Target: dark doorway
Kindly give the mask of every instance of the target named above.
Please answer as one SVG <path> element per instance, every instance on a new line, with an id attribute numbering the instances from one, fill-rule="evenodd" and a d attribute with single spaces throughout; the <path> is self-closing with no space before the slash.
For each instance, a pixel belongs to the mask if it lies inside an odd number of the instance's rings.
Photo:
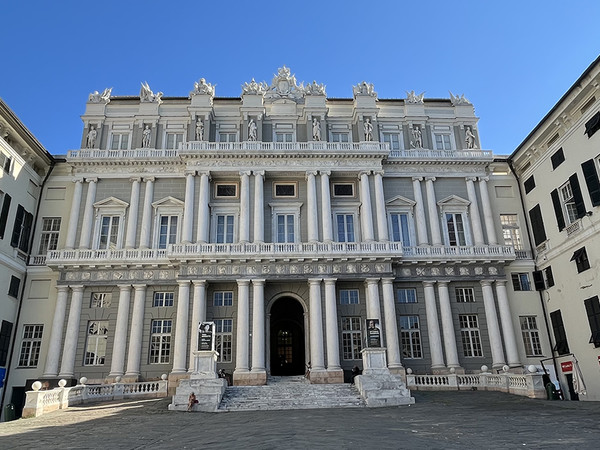
<path id="1" fill-rule="evenodd" d="M 579 400 L 579 396 L 575 391 L 573 381 L 573 377 L 572 373 L 568 373 L 570 374 L 565 374 L 567 382 L 570 398 L 573 401 L 577 401 Z"/>
<path id="2" fill-rule="evenodd" d="M 270 334 L 271 374 L 275 376 L 280 376 L 303 375 L 305 371 L 304 328 L 303 308 L 299 302 L 292 298 L 286 297 L 278 300 L 274 303 L 271 309 Z"/>

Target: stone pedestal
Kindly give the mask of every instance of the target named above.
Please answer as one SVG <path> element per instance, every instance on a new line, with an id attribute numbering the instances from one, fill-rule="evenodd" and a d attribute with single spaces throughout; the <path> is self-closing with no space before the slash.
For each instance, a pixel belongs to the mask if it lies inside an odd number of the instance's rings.
<path id="1" fill-rule="evenodd" d="M 319 370 L 311 369 L 310 373 L 308 378 L 309 378 L 311 384 L 336 384 L 344 382 L 344 375 L 342 369 L 336 370 Z"/>
<path id="2" fill-rule="evenodd" d="M 216 366 L 218 352 L 214 351 L 194 351 L 194 370 L 190 376 L 190 379 L 213 379 L 218 378 Z"/>

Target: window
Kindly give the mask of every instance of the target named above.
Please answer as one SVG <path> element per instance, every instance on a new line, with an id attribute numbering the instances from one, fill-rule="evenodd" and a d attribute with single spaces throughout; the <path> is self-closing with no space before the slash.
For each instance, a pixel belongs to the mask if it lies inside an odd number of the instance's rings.
<path id="1" fill-rule="evenodd" d="M 100 231 L 98 249 L 113 249 L 117 248 L 118 244 L 119 234 L 120 216 L 102 216 L 100 222 Z"/>
<path id="2" fill-rule="evenodd" d="M 599 110 L 585 125 L 586 130 L 585 132 L 588 136 L 588 138 L 591 138 L 600 128 L 600 112 Z"/>
<path id="3" fill-rule="evenodd" d="M 400 322 L 400 338 L 403 358 L 408 358 L 413 359 L 418 358 L 422 358 L 421 338 L 419 320 L 419 316 L 412 315 L 410 316 L 400 316 L 399 320 Z"/>
<path id="4" fill-rule="evenodd" d="M 564 216 L 569 224 L 575 222 L 577 219 L 577 211 L 571 185 L 568 181 L 567 183 L 560 188 L 560 192 L 561 200 L 563 204 L 563 212 Z"/>
<path id="5" fill-rule="evenodd" d="M 531 175 L 524 183 L 525 193 L 527 194 L 532 190 L 535 188 L 536 184 L 535 185 L 535 180 L 533 175 Z"/>
<path id="6" fill-rule="evenodd" d="M 349 134 L 346 132 L 331 132 L 331 142 L 346 143 L 350 142 L 349 141 Z"/>
<path id="7" fill-rule="evenodd" d="M 13 325 L 13 323 L 5 320 L 2 320 L 0 328 L 0 367 L 6 367 L 8 356 L 10 342 Z"/>
<path id="8" fill-rule="evenodd" d="M 114 197 L 109 197 L 94 204 L 95 213 L 94 242 L 94 248 L 101 249 L 114 249 L 122 247 L 122 242 L 123 228 L 125 220 L 125 214 L 128 204 Z"/>
<path id="9" fill-rule="evenodd" d="M 91 302 L 90 307 L 93 308 L 109 308 L 111 305 L 111 293 L 93 293 L 91 298 Z"/>
<path id="10" fill-rule="evenodd" d="M 13 297 L 18 299 L 20 283 L 21 279 L 15 276 L 11 276 L 11 278 L 8 291 L 8 295 Z"/>
<path id="11" fill-rule="evenodd" d="M 89 366 L 104 365 L 105 361 L 108 333 L 108 321 L 88 321 L 88 327 L 84 365 Z"/>
<path id="12" fill-rule="evenodd" d="M 179 148 L 179 144 L 183 142 L 184 135 L 183 133 L 167 132 L 165 136 L 165 148 L 168 149 L 177 149 Z"/>
<path id="13" fill-rule="evenodd" d="M 285 132 L 276 132 L 275 135 L 275 141 L 279 143 L 288 143 L 293 142 L 293 133 Z"/>
<path id="14" fill-rule="evenodd" d="M 466 241 L 465 230 L 462 213 L 445 213 L 446 221 L 446 230 L 448 234 L 448 245 L 453 246 L 463 246 L 467 245 Z"/>
<path id="15" fill-rule="evenodd" d="M 500 217 L 502 227 L 502 231 L 504 240 L 504 245 L 513 246 L 515 250 L 523 250 L 523 245 L 521 237 L 520 228 L 518 223 L 517 214 L 501 214 Z"/>
<path id="16" fill-rule="evenodd" d="M 276 222 L 277 231 L 276 229 L 277 241 L 279 243 L 291 243 L 295 242 L 295 235 L 294 231 L 295 217 L 293 214 L 276 214 Z"/>
<path id="17" fill-rule="evenodd" d="M 43 330 L 43 325 L 24 325 L 23 330 L 23 337 L 19 359 L 18 367 L 37 367 L 42 340 Z"/>
<path id="18" fill-rule="evenodd" d="M 215 198 L 237 198 L 238 194 L 237 193 L 237 184 L 229 184 L 217 183 L 215 186 Z"/>
<path id="19" fill-rule="evenodd" d="M 397 290 L 398 302 L 399 303 L 417 303 L 417 300 L 416 289 L 412 288 L 401 288 Z"/>
<path id="20" fill-rule="evenodd" d="M 213 295 L 213 306 L 233 306 L 233 291 L 216 291 Z"/>
<path id="21" fill-rule="evenodd" d="M 216 243 L 234 243 L 234 215 L 216 215 Z"/>
<path id="22" fill-rule="evenodd" d="M 336 214 L 337 234 L 338 242 L 355 242 L 354 223 L 354 214 Z"/>
<path id="23" fill-rule="evenodd" d="M 354 184 L 352 183 L 334 183 L 333 186 L 333 193 L 334 197 L 354 197 Z"/>
<path id="24" fill-rule="evenodd" d="M 399 150 L 401 149 L 400 140 L 400 134 L 396 133 L 383 133 L 383 140 L 384 142 L 389 144 L 390 148 L 390 150 Z"/>
<path id="25" fill-rule="evenodd" d="M 597 160 L 591 159 L 581 164 L 582 169 L 592 204 L 594 206 L 600 205 L 600 180 L 598 175 L 597 166 Z"/>
<path id="26" fill-rule="evenodd" d="M 483 356 L 477 315 L 459 315 L 459 322 L 461 330 L 461 335 L 463 347 L 463 352 L 465 357 L 481 357 Z"/>
<path id="27" fill-rule="evenodd" d="M 587 314 L 591 332 L 591 336 L 588 343 L 593 343 L 595 348 L 600 347 L 600 301 L 598 295 L 593 297 L 585 300 L 584 302 Z"/>
<path id="28" fill-rule="evenodd" d="M 50 250 L 56 250 L 58 242 L 61 221 L 61 217 L 53 217 L 49 218 L 43 218 L 42 223 L 42 227 L 40 240 L 40 244 L 38 252 L 40 255 L 45 254 Z"/>
<path id="29" fill-rule="evenodd" d="M 542 219 L 541 210 L 539 204 L 532 208 L 529 212 L 532 230 L 533 232 L 535 245 L 538 246 L 544 242 L 545 242 L 547 238 L 545 232 L 544 223 Z"/>
<path id="30" fill-rule="evenodd" d="M 470 303 L 475 302 L 475 297 L 473 288 L 455 288 L 456 301 L 459 303 Z"/>
<path id="31" fill-rule="evenodd" d="M 531 287 L 528 273 L 512 273 L 511 275 L 514 291 L 530 291 Z"/>
<path id="32" fill-rule="evenodd" d="M 165 216 L 160 216 L 159 234 L 158 247 L 160 249 L 166 249 L 168 244 L 174 244 L 177 242 L 178 216 L 174 215 L 167 215 Z"/>
<path id="33" fill-rule="evenodd" d="M 214 319 L 215 329 L 215 349 L 218 353 L 218 357 L 217 362 L 224 363 L 232 362 L 232 339 L 233 319 Z"/>
<path id="34" fill-rule="evenodd" d="M 5 172 L 10 173 L 10 169 L 12 160 L 9 156 L 5 154 L 0 152 L 0 165 Z"/>
<path id="35" fill-rule="evenodd" d="M 274 183 L 274 197 L 296 197 L 296 183 Z"/>
<path id="36" fill-rule="evenodd" d="M 586 210 L 579 184 L 577 174 L 573 174 L 566 183 L 559 188 L 552 191 L 551 196 L 559 230 L 564 229 L 566 225 L 573 223 L 586 214 Z"/>
<path id="37" fill-rule="evenodd" d="M 546 287 L 551 287 L 555 285 L 552 271 L 551 266 L 549 266 L 543 270 L 543 273 Z"/>
<path id="38" fill-rule="evenodd" d="M 3 239 L 7 223 L 10 206 L 11 200 L 11 196 L 5 192 L 2 199 L 2 208 L 0 214 L 0 239 Z"/>
<path id="39" fill-rule="evenodd" d="M 153 301 L 153 307 L 166 307 L 173 306 L 174 302 L 174 292 L 154 292 Z"/>
<path id="40" fill-rule="evenodd" d="M 340 299 L 340 304 L 344 305 L 355 304 L 359 304 L 359 291 L 355 289 L 343 289 L 339 291 Z"/>
<path id="41" fill-rule="evenodd" d="M 357 360 L 362 358 L 360 353 L 362 349 L 362 342 L 361 319 L 360 317 L 342 317 L 342 335 L 343 357 L 344 360 Z"/>
<path id="42" fill-rule="evenodd" d="M 536 316 L 520 316 L 520 323 L 521 329 L 526 355 L 529 357 L 542 356 L 542 351 L 538 328 L 537 327 Z"/>
<path id="43" fill-rule="evenodd" d="M 151 364 L 162 364 L 170 362 L 171 338 L 172 324 L 172 320 L 168 319 L 161 319 L 157 320 L 152 320 L 151 325 L 151 336 L 149 362 Z"/>
<path id="44" fill-rule="evenodd" d="M 218 134 L 219 138 L 219 142 L 237 142 L 237 133 L 235 132 L 231 133 L 221 132 Z"/>
<path id="45" fill-rule="evenodd" d="M 561 148 L 555 152 L 551 157 L 552 168 L 555 169 L 563 162 L 565 161 L 565 158 L 564 153 L 562 148 Z"/>
<path id="46" fill-rule="evenodd" d="M 451 142 L 451 138 L 449 133 L 434 133 L 435 143 L 436 150 L 450 150 L 452 149 Z"/>
<path id="47" fill-rule="evenodd" d="M 590 265 L 585 246 L 575 251 L 570 261 L 575 261 L 576 263 L 578 274 L 590 268 Z"/>
<path id="48" fill-rule="evenodd" d="M 570 353 L 567 339 L 566 332 L 562 318 L 561 311 L 557 310 L 558 311 L 551 312 L 550 315 L 555 341 L 555 345 L 553 349 L 555 351 L 560 355 Z"/>
<path id="49" fill-rule="evenodd" d="M 111 139 L 111 145 L 110 150 L 124 150 L 129 149 L 129 133 L 113 133 Z"/>
<path id="50" fill-rule="evenodd" d="M 403 246 L 411 246 L 412 244 L 409 216 L 409 213 L 390 213 L 389 217 L 391 229 L 391 237 L 394 242 L 402 242 Z"/>
<path id="51" fill-rule="evenodd" d="M 17 213 L 15 219 L 11 241 L 11 246 L 17 248 L 23 252 L 27 253 L 31 228 L 33 220 L 33 215 L 25 210 L 21 205 L 18 205 Z"/>

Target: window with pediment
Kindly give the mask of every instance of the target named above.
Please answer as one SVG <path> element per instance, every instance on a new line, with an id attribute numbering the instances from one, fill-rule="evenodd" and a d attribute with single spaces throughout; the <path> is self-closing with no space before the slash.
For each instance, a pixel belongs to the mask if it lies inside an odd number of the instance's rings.
<path id="1" fill-rule="evenodd" d="M 467 246 L 472 245 L 472 241 L 470 233 L 470 227 L 468 221 L 468 209 L 470 202 L 457 196 L 453 195 L 437 203 L 440 210 L 442 221 L 442 226 L 444 233 L 445 244 L 449 246 Z"/>
<path id="2" fill-rule="evenodd" d="M 129 205 L 125 202 L 113 197 L 94 203 L 95 216 L 94 237 L 94 248 L 99 249 L 117 249 L 122 248 L 122 244 L 124 231 L 124 222 L 126 211 Z"/>
<path id="3" fill-rule="evenodd" d="M 386 202 L 390 240 L 394 242 L 402 242 L 403 246 L 412 246 L 415 244 L 414 229 L 414 207 L 416 202 L 402 196 L 396 196 Z"/>
<path id="4" fill-rule="evenodd" d="M 180 239 L 180 233 L 183 214 L 184 202 L 170 196 L 153 203 L 154 217 L 154 248 L 162 249 L 166 249 L 168 245 L 177 243 Z"/>

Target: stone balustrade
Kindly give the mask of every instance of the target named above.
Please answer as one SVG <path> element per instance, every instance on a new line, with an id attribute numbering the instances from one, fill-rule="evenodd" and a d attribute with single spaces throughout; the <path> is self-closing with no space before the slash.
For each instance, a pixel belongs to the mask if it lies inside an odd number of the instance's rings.
<path id="1" fill-rule="evenodd" d="M 389 151 L 389 158 L 397 159 L 418 160 L 467 160 L 471 161 L 476 160 L 493 160 L 493 152 L 489 150 L 439 150 L 418 148 L 420 149 L 394 150 Z"/>

